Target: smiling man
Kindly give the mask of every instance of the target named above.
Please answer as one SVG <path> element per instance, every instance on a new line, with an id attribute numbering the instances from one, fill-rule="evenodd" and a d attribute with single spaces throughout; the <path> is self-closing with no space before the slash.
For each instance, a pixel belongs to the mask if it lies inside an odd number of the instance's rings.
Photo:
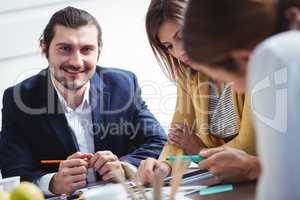
<path id="1" fill-rule="evenodd" d="M 49 67 L 38 74 L 6 90 L 3 97 L 2 126 L 0 145 L 0 166 L 4 177 L 15 176 L 21 176 L 22 180 L 33 181 L 47 194 L 68 194 L 100 178 L 107 180 L 113 178 L 112 171 L 116 171 L 124 176 L 128 176 L 127 169 L 133 166 L 139 166 L 140 160 L 149 157 L 157 158 L 166 140 L 164 133 L 158 122 L 150 112 L 141 97 L 141 92 L 134 74 L 127 71 L 109 68 L 103 68 L 96 65 L 100 54 L 102 45 L 101 30 L 99 25 L 95 18 L 85 11 L 71 7 L 67 7 L 55 13 L 45 28 L 40 41 L 41 48 L 48 61 Z M 62 160 L 56 164 L 46 164 L 43 160 Z"/>

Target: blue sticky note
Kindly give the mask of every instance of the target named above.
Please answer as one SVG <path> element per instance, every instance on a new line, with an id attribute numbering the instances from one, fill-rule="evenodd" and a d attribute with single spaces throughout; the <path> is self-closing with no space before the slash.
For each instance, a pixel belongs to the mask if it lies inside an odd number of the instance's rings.
<path id="1" fill-rule="evenodd" d="M 233 189 L 233 185 L 231 184 L 226 184 L 224 185 L 219 185 L 206 188 L 205 188 L 201 190 L 200 190 L 199 194 L 202 195 L 207 195 L 219 193 L 230 191 L 234 190 Z"/>

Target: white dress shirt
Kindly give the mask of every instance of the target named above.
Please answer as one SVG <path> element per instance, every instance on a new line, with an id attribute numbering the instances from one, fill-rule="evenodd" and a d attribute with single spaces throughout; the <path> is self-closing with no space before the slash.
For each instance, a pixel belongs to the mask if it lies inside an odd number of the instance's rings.
<path id="1" fill-rule="evenodd" d="M 263 168 L 263 173 L 259 181 L 259 186 L 257 192 L 257 200 L 263 200 L 270 199 L 274 200 L 291 199 L 300 199 L 299 181 L 300 179 L 300 157 L 299 153 L 300 141 L 300 119 L 299 115 L 300 111 L 299 101 L 300 97 L 300 31 L 290 31 L 273 36 L 258 46 L 251 57 L 249 67 L 249 83 L 251 94 L 252 107 L 257 135 L 258 152 Z"/>
<path id="2" fill-rule="evenodd" d="M 75 109 L 73 109 L 69 106 L 60 92 L 56 87 L 51 76 L 52 82 L 57 93 L 58 97 L 63 109 L 67 121 L 69 126 L 73 132 L 76 138 L 79 147 L 79 151 L 83 153 L 94 153 L 94 142 L 92 124 L 92 113 L 89 95 L 90 87 L 90 82 L 88 82 L 85 90 L 83 100 L 79 106 Z M 36 183 L 45 194 L 49 195 L 53 194 L 49 190 L 49 185 L 51 180 L 55 173 L 50 173 L 41 177 Z M 92 168 L 88 170 L 87 178 L 88 182 L 94 182 L 96 179 L 94 170 Z"/>

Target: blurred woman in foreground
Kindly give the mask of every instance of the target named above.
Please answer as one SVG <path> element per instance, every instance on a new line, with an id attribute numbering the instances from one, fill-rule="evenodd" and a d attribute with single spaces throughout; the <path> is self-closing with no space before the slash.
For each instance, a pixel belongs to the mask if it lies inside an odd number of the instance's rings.
<path id="1" fill-rule="evenodd" d="M 250 92 L 258 140 L 258 152 L 263 167 L 263 171 L 258 190 L 258 199 L 300 199 L 300 192 L 298 184 L 300 178 L 300 156 L 295 152 L 299 152 L 300 140 L 299 128 L 300 122 L 299 118 L 300 76 L 300 32 L 295 30 L 279 33 L 288 29 L 300 29 L 300 0 L 241 0 L 237 1 L 227 0 L 191 0 L 187 10 L 183 34 L 185 48 L 190 58 L 197 63 L 196 68 L 204 72 L 208 75 L 213 76 L 220 81 L 233 82 L 240 85 L 240 91 L 245 92 L 247 87 Z M 248 85 L 246 80 L 248 74 Z"/>

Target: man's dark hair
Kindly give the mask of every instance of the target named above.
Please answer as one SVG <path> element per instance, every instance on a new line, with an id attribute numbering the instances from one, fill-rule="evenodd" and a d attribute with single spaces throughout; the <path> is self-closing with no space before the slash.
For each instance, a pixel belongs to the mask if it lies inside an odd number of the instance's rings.
<path id="1" fill-rule="evenodd" d="M 52 41 L 55 35 L 55 26 L 57 25 L 61 25 L 66 27 L 75 29 L 85 25 L 91 24 L 95 25 L 98 31 L 98 41 L 99 51 L 102 46 L 102 33 L 101 28 L 99 24 L 95 18 L 89 13 L 86 11 L 73 7 L 69 6 L 54 13 L 46 26 L 40 39 L 40 43 L 41 42 L 43 41 L 44 45 L 43 54 L 44 52 L 46 56 L 48 59 L 49 53 L 49 48 Z"/>

